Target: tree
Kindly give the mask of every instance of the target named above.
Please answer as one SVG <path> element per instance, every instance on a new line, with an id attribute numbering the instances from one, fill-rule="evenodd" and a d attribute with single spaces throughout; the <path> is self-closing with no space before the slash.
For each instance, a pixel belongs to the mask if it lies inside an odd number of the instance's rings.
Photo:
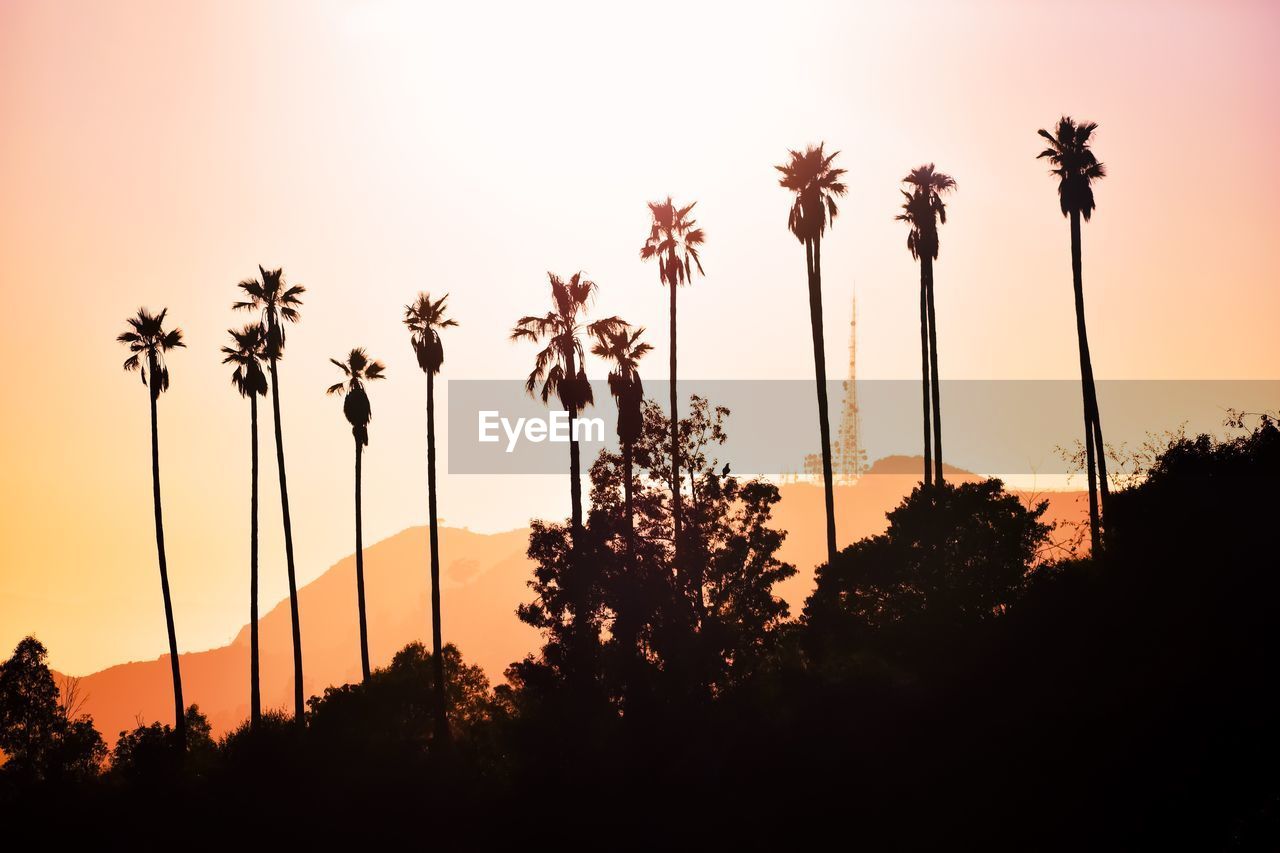
<path id="1" fill-rule="evenodd" d="M 669 195 L 665 201 L 647 203 L 651 213 L 650 233 L 640 251 L 641 260 L 657 259 L 660 280 L 669 290 L 670 348 L 669 354 L 671 446 L 675 449 L 680 441 L 675 431 L 679 421 L 677 381 L 677 287 L 692 283 L 693 271 L 705 275 L 700 263 L 699 251 L 705 241 L 705 233 L 689 215 L 697 202 L 678 208 Z M 673 539 L 677 556 L 680 548 L 682 520 L 680 457 L 672 450 L 670 479 L 673 508 Z"/>
<path id="2" fill-rule="evenodd" d="M 802 152 L 792 150 L 787 164 L 774 167 L 782 174 L 780 185 L 794 193 L 795 197 L 789 213 L 788 228 L 805 247 L 810 313 L 817 391 L 825 500 L 828 561 L 834 560 L 837 552 L 834 506 L 834 493 L 826 375 L 821 286 L 821 241 L 828 223 L 833 223 L 838 213 L 836 198 L 844 196 L 848 189 L 841 179 L 845 172 L 843 168 L 833 168 L 832 164 L 839 151 L 827 156 L 821 143 Z"/>
<path id="3" fill-rule="evenodd" d="M 256 729 L 261 719 L 260 665 L 258 611 L 258 584 L 259 574 L 258 551 L 259 527 L 258 509 L 259 503 L 258 474 L 259 466 L 257 397 L 266 395 L 268 386 L 263 364 L 267 360 L 266 335 L 262 323 L 251 323 L 238 330 L 227 330 L 232 339 L 232 345 L 222 347 L 223 363 L 235 365 L 232 375 L 232 383 L 241 396 L 249 399 L 251 428 L 250 575 L 250 699 L 250 725 Z"/>
<path id="4" fill-rule="evenodd" d="M 385 367 L 380 361 L 370 359 L 364 348 L 352 348 L 345 361 L 329 360 L 342 371 L 345 379 L 328 387 L 327 394 L 344 396 L 343 412 L 352 429 L 355 454 L 355 473 L 354 484 L 356 576 L 362 674 L 362 680 L 367 681 L 370 677 L 363 564 L 362 529 L 362 449 L 368 445 L 368 425 L 371 420 L 371 405 L 365 389 L 365 382 L 383 379 Z"/>
<path id="5" fill-rule="evenodd" d="M 420 293 L 415 303 L 405 306 L 404 322 L 411 335 L 411 341 L 420 369 L 427 375 L 427 427 L 429 542 L 432 624 L 432 661 L 435 668 L 436 737 L 447 737 L 449 733 L 447 695 L 444 667 L 440 586 L 439 540 L 437 504 L 435 410 L 435 377 L 440 371 L 445 357 L 439 331 L 459 324 L 446 316 L 448 293 L 433 302 L 428 293 Z"/>
<path id="6" fill-rule="evenodd" d="M 829 654 L 856 655 L 872 648 L 901 663 L 941 657 L 936 649 L 945 647 L 958 631 L 1000 615 L 1019 598 L 1051 527 L 1041 521 L 1048 502 L 1028 508 L 1018 498 L 1005 492 L 999 479 L 956 485 L 935 482 L 931 488 L 918 488 L 888 515 L 888 531 L 847 546 L 833 563 L 818 568 L 814 592 L 806 602 L 803 620 L 811 645 Z"/>
<path id="7" fill-rule="evenodd" d="M 590 674 L 600 679 L 605 701 L 597 708 L 621 707 L 624 716 L 665 714 L 687 702 L 686 712 L 705 705 L 709 698 L 743 681 L 766 659 L 787 614 L 787 604 L 773 595 L 773 585 L 795 573 L 795 568 L 776 559 L 785 534 L 769 526 L 772 508 L 780 498 L 776 487 L 760 480 L 743 482 L 725 472 L 712 452 L 727 438 L 722 424 L 730 412 L 694 395 L 678 429 L 690 484 L 684 562 L 704 585 L 695 591 L 672 571 L 674 549 L 660 532 L 669 528 L 672 505 L 666 500 L 670 426 L 661 406 L 646 402 L 634 451 L 635 552 L 629 557 L 625 490 L 626 464 L 620 455 L 603 450 L 591 469 L 592 507 L 578 556 L 592 565 L 586 596 L 592 622 L 609 637 L 598 665 L 592 660 Z M 514 682 L 554 703 L 566 683 L 585 680 L 574 672 L 583 662 L 572 653 L 576 635 L 576 592 L 572 585 L 573 548 L 564 526 L 534 520 L 528 555 L 534 561 L 533 600 L 519 608 L 520 619 L 544 632 L 542 653 L 513 667 Z"/>
<path id="8" fill-rule="evenodd" d="M 933 482 L 943 483 L 943 470 L 939 375 L 933 281 L 933 262 L 937 259 L 939 250 L 938 223 L 946 223 L 946 208 L 941 196 L 955 188 L 956 182 L 951 176 L 936 171 L 933 163 L 912 170 L 902 181 L 912 187 L 904 191 L 903 213 L 895 219 L 909 223 L 907 246 L 912 256 L 920 262 L 922 376 L 924 408 L 925 485 L 930 485 L 930 424 L 932 420 Z"/>
<path id="9" fill-rule="evenodd" d="M 306 291 L 302 285 L 287 286 L 281 269 L 268 270 L 259 265 L 261 279 L 246 279 L 237 285 L 249 298 L 233 304 L 233 309 L 259 311 L 266 334 L 266 354 L 269 361 L 275 443 L 281 503 L 289 591 L 293 649 L 294 703 L 295 719 L 302 725 L 305 721 L 302 647 L 290 510 L 289 505 L 279 394 L 278 362 L 283 357 L 286 337 L 284 323 L 297 323 L 300 318 L 301 295 Z"/>
<path id="10" fill-rule="evenodd" d="M 553 309 L 541 316 L 526 316 L 519 319 L 510 336 L 511 340 L 547 341 L 545 347 L 536 354 L 534 366 L 526 382 L 526 392 L 531 396 L 538 395 L 545 405 L 554 394 L 568 413 L 570 456 L 571 524 L 571 569 L 567 581 L 579 642 L 574 648 L 584 655 L 595 643 L 586 601 L 589 585 L 583 574 L 586 568 L 576 558 L 583 543 L 580 455 L 576 432 L 576 418 L 581 409 L 593 403 L 592 390 L 584 368 L 584 354 L 581 338 L 584 327 L 581 321 L 598 286 L 578 272 L 566 281 L 553 273 L 549 273 Z M 584 330 L 594 336 L 622 331 L 626 323 L 616 317 L 609 317 L 587 325 Z"/>
<path id="11" fill-rule="evenodd" d="M 1093 122 L 1077 122 L 1063 115 L 1052 133 L 1041 128 L 1038 132 L 1049 145 L 1036 158 L 1047 158 L 1052 165 L 1051 173 L 1059 178 L 1058 189 L 1061 213 L 1070 220 L 1071 258 L 1084 416 L 1086 465 L 1088 478 L 1091 546 L 1094 553 L 1100 553 L 1103 543 L 1103 518 L 1109 498 L 1105 453 L 1087 334 L 1082 278 L 1081 218 L 1089 221 L 1096 204 L 1091 183 L 1106 176 L 1105 168 L 1092 151 L 1090 141 L 1098 125 Z M 1098 507 L 1100 489 L 1102 507 Z"/>
<path id="12" fill-rule="evenodd" d="M 106 753 L 105 746 L 90 717 L 77 714 L 71 697 L 62 697 L 47 664 L 47 650 L 37 639 L 29 636 L 20 641 L 9 659 L 0 664 L 0 748 L 7 759 L 0 767 L 0 773 L 24 780 L 86 779 L 95 776 Z"/>
<path id="13" fill-rule="evenodd" d="M 169 388 L 169 374 L 165 361 L 165 352 L 184 346 L 181 329 L 164 330 L 163 325 L 168 309 L 163 309 L 157 314 L 152 314 L 144 308 L 139 308 L 135 316 L 127 319 L 130 329 L 120 334 L 116 340 L 127 345 L 131 353 L 122 366 L 127 371 L 139 371 L 143 383 L 148 389 L 150 401 L 153 501 L 158 559 L 169 644 L 175 705 L 175 729 L 180 743 L 185 741 L 185 720 L 180 667 L 169 584 L 163 525 L 160 478 L 157 406 L 159 395 Z"/>
<path id="14" fill-rule="evenodd" d="M 638 361 L 652 349 L 652 345 L 638 341 L 646 329 L 642 327 L 634 330 L 624 328 L 616 332 L 600 334 L 591 352 L 615 365 L 608 376 L 609 387 L 618 407 L 617 433 L 624 467 L 623 485 L 628 557 L 634 550 L 634 517 L 632 497 L 634 444 L 640 438 L 643 424 L 642 409 L 644 398 L 643 384 L 638 371 Z"/>

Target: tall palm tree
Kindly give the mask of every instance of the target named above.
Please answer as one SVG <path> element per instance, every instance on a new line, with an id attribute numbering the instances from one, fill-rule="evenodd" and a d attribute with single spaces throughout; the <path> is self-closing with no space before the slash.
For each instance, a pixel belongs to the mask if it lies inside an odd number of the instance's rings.
<path id="1" fill-rule="evenodd" d="M 828 223 L 833 223 L 838 213 L 836 199 L 846 194 L 847 188 L 842 180 L 845 170 L 831 165 L 839 152 L 825 155 L 823 142 L 802 152 L 791 150 L 788 162 L 775 168 L 782 174 L 780 185 L 794 193 L 794 200 L 789 213 L 788 228 L 805 247 L 811 324 L 818 402 L 827 527 L 826 531 L 828 562 L 833 562 L 837 553 L 831 445 L 828 412 L 821 284 L 821 241 Z"/>
<path id="2" fill-rule="evenodd" d="M 677 380 L 677 287 L 691 283 L 694 271 L 705 276 L 700 263 L 699 251 L 705 242 L 705 233 L 689 215 L 697 202 L 678 208 L 669 195 L 664 201 L 647 203 L 651 214 L 650 231 L 640 251 L 641 260 L 656 259 L 661 283 L 669 288 L 669 319 L 670 323 L 669 382 L 671 436 L 671 482 L 673 509 L 673 546 L 678 571 L 682 520 L 681 485 L 678 430 L 679 426 Z"/>
<path id="3" fill-rule="evenodd" d="M 1096 205 L 1091 183 L 1106 176 L 1105 168 L 1092 151 L 1090 141 L 1098 125 L 1093 122 L 1077 122 L 1067 116 L 1062 116 L 1053 133 L 1043 129 L 1037 131 L 1049 144 L 1036 158 L 1047 158 L 1052 165 L 1051 173 L 1059 178 L 1058 189 L 1061 211 L 1070 221 L 1071 257 L 1080 366 L 1081 372 L 1092 550 L 1099 554 L 1103 543 L 1103 520 L 1109 496 L 1104 446 L 1086 326 L 1082 278 L 1081 242 L 1081 218 L 1088 222 Z M 1100 512 L 1098 494 L 1101 490 L 1102 507 Z"/>
<path id="4" fill-rule="evenodd" d="M 652 349 L 652 345 L 639 340 L 645 331 L 643 327 L 632 330 L 625 327 L 616 331 L 598 334 L 592 353 L 612 363 L 613 367 L 608 376 L 609 387 L 618 407 L 617 433 L 623 460 L 623 485 L 628 559 L 634 550 L 634 521 L 632 501 L 633 483 L 633 456 L 634 444 L 641 437 L 642 427 L 643 382 L 638 372 L 638 361 Z"/>
<path id="5" fill-rule="evenodd" d="M 260 667 L 258 611 L 258 585 L 259 491 L 258 414 L 257 397 L 266 395 L 268 386 L 263 364 L 266 360 L 266 333 L 261 323 L 251 323 L 238 330 L 227 330 L 232 339 L 232 345 L 222 347 L 223 363 L 235 365 L 231 382 L 241 396 L 248 398 L 250 405 L 251 437 L 251 525 L 250 548 L 250 625 L 251 687 L 250 720 L 251 728 L 257 728 L 261 718 Z"/>
<path id="6" fill-rule="evenodd" d="M 437 508 L 435 409 L 434 384 L 443 364 L 444 354 L 440 333 L 442 329 L 457 326 L 457 321 L 446 317 L 447 294 L 433 301 L 428 293 L 420 293 L 415 302 L 405 307 L 404 322 L 411 335 L 411 341 L 419 366 L 427 377 L 427 437 L 429 541 L 432 631 L 436 710 L 436 736 L 443 739 L 448 737 L 447 698 L 443 660 L 438 521 Z"/>
<path id="7" fill-rule="evenodd" d="M 943 484 L 943 472 L 939 375 L 933 281 L 933 264 L 939 253 L 938 223 L 946 223 L 946 208 L 941 195 L 955 189 L 956 181 L 950 176 L 936 171 L 934 164 L 930 163 L 912 170 L 902 181 L 912 188 L 902 191 L 905 198 L 903 212 L 895 218 L 910 225 L 906 247 L 920 263 L 922 373 L 925 415 L 925 486 L 930 484 L 930 461 L 929 426 L 932 419 L 934 479 L 938 484 Z"/>
<path id="8" fill-rule="evenodd" d="M 570 594 L 575 602 L 575 620 L 586 614 L 585 599 L 587 588 L 579 570 L 577 554 L 582 538 L 582 503 L 579 449 L 575 427 L 576 418 L 581 409 L 593 403 L 593 393 L 584 368 L 584 353 L 581 339 L 584 315 L 598 286 L 578 272 L 567 281 L 549 272 L 553 308 L 543 316 L 524 316 L 518 320 L 510 336 L 510 340 L 546 341 L 546 345 L 535 357 L 535 364 L 526 382 L 526 391 L 532 396 L 539 394 L 543 403 L 547 403 L 554 394 L 568 412 L 570 441 L 571 541 L 573 567 Z M 620 332 L 626 324 L 618 317 L 608 317 L 585 326 L 585 331 L 594 336 Z"/>
<path id="9" fill-rule="evenodd" d="M 258 311 L 266 333 L 266 354 L 269 361 L 275 444 L 282 512 L 292 631 L 295 719 L 302 725 L 305 721 L 305 710 L 301 637 L 291 520 L 288 495 L 279 394 L 278 362 L 283 357 L 286 337 L 284 323 L 297 323 L 300 317 L 299 308 L 305 288 L 300 285 L 287 286 L 281 269 L 268 270 L 259 265 L 261 279 L 246 279 L 238 285 L 249 299 L 232 304 L 234 309 Z"/>
<path id="10" fill-rule="evenodd" d="M 352 429 L 355 448 L 354 504 L 355 510 L 355 543 L 357 595 L 362 673 L 362 681 L 367 682 L 370 676 L 363 564 L 362 529 L 362 449 L 368 445 L 368 425 L 371 420 L 371 405 L 365 389 L 365 382 L 383 379 L 385 367 L 381 362 L 370 359 L 364 348 L 352 348 L 345 361 L 329 360 L 343 372 L 344 380 L 329 386 L 326 393 L 344 396 L 343 412 Z"/>
<path id="11" fill-rule="evenodd" d="M 160 477 L 157 405 L 159 395 L 169 388 L 169 374 L 165 361 L 165 352 L 184 346 L 181 330 L 176 328 L 167 331 L 163 328 L 168 309 L 162 309 L 157 315 L 139 307 L 136 315 L 127 319 L 129 329 L 117 336 L 118 341 L 127 345 L 131 353 L 122 366 L 127 371 L 139 371 L 143 383 L 148 389 L 150 401 L 151 451 L 154 517 L 158 560 L 170 653 L 175 709 L 175 729 L 180 747 L 185 750 L 186 740 L 185 706 L 183 698 L 180 667 L 169 583 L 163 524 Z"/>

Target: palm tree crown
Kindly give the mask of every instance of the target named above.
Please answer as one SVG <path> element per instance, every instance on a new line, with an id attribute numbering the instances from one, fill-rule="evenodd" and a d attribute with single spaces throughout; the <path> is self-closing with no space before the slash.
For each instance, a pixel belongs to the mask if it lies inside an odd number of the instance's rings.
<path id="1" fill-rule="evenodd" d="M 802 153 L 794 150 L 789 151 L 790 159 L 786 164 L 774 167 L 782 174 L 779 184 L 795 193 L 795 200 L 789 212 L 788 227 L 800 242 L 821 237 L 828 223 L 836 218 L 838 209 L 835 199 L 846 194 L 847 186 L 840 180 L 847 170 L 831 166 L 839 151 L 825 156 L 823 142 L 809 147 Z"/>
<path id="2" fill-rule="evenodd" d="M 153 315 L 145 308 L 139 308 L 136 315 L 127 319 L 131 330 L 117 335 L 117 340 L 128 345 L 131 355 L 122 365 L 125 371 L 139 371 L 143 384 L 148 384 L 147 367 L 151 366 L 156 375 L 150 385 L 152 397 L 157 397 L 169 388 L 169 375 L 163 354 L 172 349 L 184 346 L 181 328 L 175 328 L 167 332 L 163 328 L 167 308 Z M 146 363 L 141 360 L 145 355 Z"/>
<path id="3" fill-rule="evenodd" d="M 956 181 L 950 176 L 937 171 L 933 163 L 914 168 L 902 181 L 912 186 L 911 191 L 901 190 L 904 196 L 903 213 L 894 218 L 910 225 L 907 246 L 914 259 L 924 255 L 936 260 L 939 252 L 937 225 L 946 223 L 946 208 L 941 195 L 955 189 Z"/>
<path id="4" fill-rule="evenodd" d="M 231 346 L 222 346 L 221 351 L 224 355 L 223 363 L 236 365 L 232 375 L 232 384 L 243 397 L 250 397 L 255 394 L 265 396 L 268 390 L 267 377 L 262 365 L 267 359 L 266 333 L 261 323 L 251 323 L 238 330 L 228 330 L 233 342 Z"/>
<path id="5" fill-rule="evenodd" d="M 700 263 L 699 248 L 705 243 L 705 233 L 689 215 L 697 202 L 677 208 L 669 195 L 664 201 L 647 203 L 652 215 L 650 233 L 640 251 L 641 260 L 659 259 L 660 280 L 671 286 L 680 286 L 691 282 L 694 269 L 701 275 L 705 275 Z"/>
<path id="6" fill-rule="evenodd" d="M 325 393 L 345 395 L 343 413 L 352 426 L 353 435 L 362 446 L 368 446 L 367 426 L 371 420 L 371 408 L 364 386 L 365 382 L 384 378 L 385 365 L 378 361 L 370 359 L 366 351 L 358 347 L 351 350 L 345 362 L 334 359 L 329 360 L 342 371 L 345 379 L 329 387 Z"/>
<path id="7" fill-rule="evenodd" d="M 611 362 L 615 366 L 607 376 L 611 394 L 618 403 L 619 411 L 618 434 L 622 441 L 638 441 L 642 425 L 640 414 L 644 392 L 641 378 L 638 372 L 638 361 L 653 349 L 652 345 L 638 340 L 645 331 L 643 327 L 632 330 L 624 327 L 616 330 L 602 331 L 596 335 L 597 341 L 591 350 L 594 354 Z"/>
<path id="8" fill-rule="evenodd" d="M 237 286 L 247 294 L 248 300 L 233 303 L 233 308 L 240 310 L 256 310 L 262 313 L 267 336 L 266 355 L 270 360 L 282 358 L 285 341 L 285 332 L 280 319 L 294 324 L 301 317 L 298 308 L 302 303 L 299 297 L 306 291 L 303 285 L 286 286 L 282 269 L 268 270 L 259 265 L 261 279 L 246 279 Z"/>
<path id="9" fill-rule="evenodd" d="M 1037 159 L 1048 158 L 1053 167 L 1050 172 L 1059 178 L 1060 207 L 1064 217 L 1074 210 L 1081 213 L 1086 221 L 1090 219 L 1095 206 L 1092 185 L 1093 180 L 1104 178 L 1106 174 L 1105 166 L 1097 160 L 1090 146 L 1090 140 L 1098 125 L 1094 122 L 1075 122 L 1070 116 L 1062 116 L 1059 121 L 1054 133 L 1041 129 L 1037 132 L 1049 142 L 1049 147 L 1037 155 Z"/>
<path id="10" fill-rule="evenodd" d="M 458 325 L 456 321 L 445 317 L 447 293 L 434 302 L 428 293 L 420 293 L 414 303 L 405 307 L 404 323 L 411 333 L 411 344 L 417 356 L 418 363 L 423 372 L 433 375 L 438 374 L 443 364 L 444 356 L 439 330 Z"/>
<path id="11" fill-rule="evenodd" d="M 579 409 L 594 402 L 583 364 L 584 353 L 580 337 L 583 327 L 579 321 L 597 288 L 595 283 L 584 278 L 581 272 L 575 274 L 567 281 L 549 272 L 554 309 L 543 316 L 527 316 L 520 318 L 510 335 L 511 341 L 526 340 L 537 342 L 547 338 L 547 344 L 536 356 L 535 365 L 526 382 L 526 390 L 531 396 L 541 382 L 540 399 L 545 403 L 555 394 L 567 409 Z M 626 326 L 620 318 L 610 317 L 589 324 L 585 330 L 594 335 L 619 331 Z M 568 375 L 571 364 L 575 366 L 573 377 Z"/>

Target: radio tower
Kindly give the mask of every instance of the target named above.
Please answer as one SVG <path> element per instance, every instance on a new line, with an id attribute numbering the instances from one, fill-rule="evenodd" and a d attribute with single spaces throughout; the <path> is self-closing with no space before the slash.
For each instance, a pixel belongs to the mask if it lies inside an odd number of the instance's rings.
<path id="1" fill-rule="evenodd" d="M 856 482 L 867 470 L 866 454 L 860 444 L 861 420 L 857 399 L 856 374 L 856 296 L 851 298 L 851 311 L 848 377 L 843 383 L 844 400 L 838 440 L 836 477 L 844 483 Z"/>

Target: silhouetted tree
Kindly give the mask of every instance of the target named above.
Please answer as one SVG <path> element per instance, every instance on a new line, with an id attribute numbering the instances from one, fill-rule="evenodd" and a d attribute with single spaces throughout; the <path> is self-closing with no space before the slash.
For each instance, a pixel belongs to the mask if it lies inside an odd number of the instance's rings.
<path id="1" fill-rule="evenodd" d="M 804 623 L 811 642 L 837 654 L 857 654 L 873 648 L 897 662 L 913 664 L 936 653 L 933 644 L 945 644 L 957 631 L 1000 614 L 1017 600 L 1051 528 L 1040 521 L 1048 502 L 1028 508 L 1015 496 L 1006 493 L 999 479 L 957 485 L 935 482 L 931 488 L 918 488 L 887 516 L 889 523 L 886 533 L 864 539 L 845 548 L 834 563 L 818 567 L 815 590 L 805 604 Z"/>
<path id="2" fill-rule="evenodd" d="M 584 353 L 581 338 L 584 327 L 581 321 L 598 286 L 578 272 L 567 281 L 549 272 L 553 308 L 544 316 L 526 316 L 519 319 L 510 336 L 511 340 L 547 341 L 546 346 L 535 356 L 535 365 L 526 382 L 526 390 L 532 397 L 537 393 L 545 404 L 553 395 L 557 396 L 568 413 L 570 445 L 571 528 L 574 548 L 580 543 L 582 527 L 582 504 L 580 459 L 575 422 L 580 409 L 593 403 L 592 391 L 583 365 Z M 618 317 L 608 317 L 585 326 L 585 331 L 595 336 L 619 331 L 626 325 Z M 587 593 L 584 582 L 570 585 L 580 597 Z M 585 601 L 578 600 L 581 610 L 585 615 Z M 584 637 L 584 646 L 592 642 Z"/>
<path id="3" fill-rule="evenodd" d="M 1070 221 L 1071 257 L 1084 414 L 1086 463 L 1088 476 L 1091 546 L 1094 552 L 1099 552 L 1103 544 L 1103 514 L 1109 497 L 1104 446 L 1087 334 L 1082 279 L 1081 217 L 1088 222 L 1095 207 L 1092 182 L 1106 176 L 1105 166 L 1096 159 L 1090 145 L 1091 138 L 1098 125 L 1093 122 L 1076 122 L 1070 117 L 1062 116 L 1053 134 L 1041 128 L 1038 133 L 1050 143 L 1036 158 L 1047 158 L 1053 166 L 1051 173 L 1059 178 L 1058 190 L 1061 211 Z M 1099 489 L 1103 506 L 1099 508 Z"/>
<path id="4" fill-rule="evenodd" d="M 364 348 L 352 348 L 345 361 L 329 360 L 342 371 L 345 379 L 328 387 L 327 394 L 344 395 L 343 412 L 352 428 L 355 456 L 355 473 L 354 484 L 356 574 L 362 673 L 362 679 L 366 681 L 370 677 L 363 564 L 362 525 L 362 449 L 368 445 L 368 425 L 371 420 L 371 405 L 365 389 L 365 382 L 383 379 L 385 367 L 381 362 L 370 359 Z"/>
<path id="5" fill-rule="evenodd" d="M 266 333 L 266 354 L 269 361 L 275 443 L 280 492 L 290 604 L 293 649 L 294 705 L 295 718 L 301 725 L 305 720 L 302 647 L 291 519 L 289 504 L 279 396 L 278 362 L 283 357 L 286 337 L 284 323 L 297 323 L 300 318 L 299 308 L 305 287 L 301 285 L 287 286 L 281 269 L 268 270 L 259 265 L 261 279 L 247 279 L 239 283 L 239 287 L 250 298 L 233 304 L 233 309 L 258 311 Z"/>
<path id="6" fill-rule="evenodd" d="M 636 442 L 633 504 L 636 541 L 634 556 L 628 561 L 624 460 L 604 450 L 592 467 L 592 507 L 579 558 L 591 564 L 590 586 L 584 598 L 597 630 L 607 629 L 609 640 L 601 662 L 591 661 L 590 676 L 600 678 L 606 699 L 632 715 L 689 702 L 704 704 L 710 696 L 744 680 L 767 655 L 787 613 L 787 605 L 771 593 L 774 584 L 794 574 L 794 568 L 776 558 L 785 534 L 769 527 L 771 512 L 779 497 L 776 487 L 761 481 L 744 482 L 715 472 L 719 462 L 710 453 L 726 439 L 722 424 L 729 411 L 692 396 L 689 416 L 680 423 L 681 453 L 692 481 L 683 558 L 704 584 L 698 591 L 672 571 L 673 549 L 662 532 L 669 529 L 672 505 L 666 500 L 670 450 L 668 421 L 660 405 L 645 404 L 641 432 Z M 564 526 L 534 520 L 528 555 L 536 563 L 532 585 L 536 599 L 518 610 L 521 620 L 545 632 L 541 655 L 514 666 L 516 682 L 537 694 L 558 695 L 563 683 L 572 683 L 579 660 L 571 653 L 578 621 L 571 579 L 572 548 Z"/>
<path id="7" fill-rule="evenodd" d="M 609 387 L 618 407 L 617 433 L 624 467 L 623 485 L 628 554 L 634 550 L 634 526 L 632 496 L 633 477 L 632 472 L 634 444 L 640 438 L 643 424 L 642 409 L 644 398 L 643 384 L 638 371 L 638 361 L 652 349 L 652 345 L 638 341 L 646 329 L 642 327 L 634 330 L 625 328 L 617 332 L 601 334 L 592 349 L 593 354 L 605 359 L 615 365 L 608 376 Z"/>
<path id="8" fill-rule="evenodd" d="M 258 557 L 259 519 L 258 507 L 259 503 L 258 473 L 259 467 L 257 398 L 267 394 L 267 382 L 263 364 L 267 359 L 265 330 L 260 323 L 251 323 L 238 330 L 227 330 L 232 339 L 232 345 L 222 347 L 223 363 L 235 365 L 231 382 L 241 396 L 247 398 L 250 404 L 251 448 L 250 613 L 250 679 L 251 684 L 250 727 L 256 727 L 261 717 L 260 664 L 258 611 L 259 565 Z"/>
<path id="9" fill-rule="evenodd" d="M 415 302 L 405 307 L 404 323 L 411 333 L 411 342 L 420 368 L 427 375 L 427 427 L 429 542 L 432 624 L 432 658 L 435 668 L 434 678 L 436 686 L 436 733 L 438 737 L 448 737 L 448 711 L 443 652 L 437 502 L 435 419 L 435 377 L 440 371 L 444 358 L 440 330 L 458 325 L 456 321 L 445 316 L 448 293 L 433 302 L 428 293 L 420 293 Z"/>
<path id="10" fill-rule="evenodd" d="M 833 223 L 838 213 L 836 199 L 848 191 L 841 179 L 845 172 L 843 168 L 833 168 L 832 164 L 839 151 L 825 156 L 823 143 L 802 152 L 791 150 L 788 163 L 774 167 L 783 174 L 779 184 L 795 194 L 788 220 L 788 228 L 805 247 L 810 312 L 818 403 L 825 500 L 828 561 L 834 560 L 837 552 L 834 505 L 834 492 L 826 378 L 821 285 L 821 241 L 828 223 Z"/>
<path id="11" fill-rule="evenodd" d="M 673 431 L 670 438 L 672 448 L 677 447 L 679 439 L 674 430 L 678 423 L 677 360 L 677 287 L 692 283 L 694 270 L 705 276 L 700 263 L 699 252 L 705 241 L 705 233 L 689 215 L 697 202 L 678 208 L 669 195 L 664 201 L 647 203 L 651 214 L 650 232 L 640 251 L 641 260 L 657 259 L 660 281 L 669 288 L 670 345 L 669 360 L 670 383 L 669 394 Z M 682 511 L 680 461 L 678 454 L 672 451 L 670 480 L 673 506 L 673 540 L 677 556 L 681 546 Z M 682 571 L 677 557 L 675 570 Z"/>
<path id="12" fill-rule="evenodd" d="M 956 187 L 953 177 L 936 171 L 933 163 L 912 170 L 903 180 L 913 188 L 904 191 L 903 213 L 895 218 L 910 224 L 907 247 L 920 264 L 922 373 L 925 441 L 924 446 L 925 466 L 924 485 L 930 485 L 930 424 L 932 420 L 933 439 L 932 446 L 934 470 L 932 480 L 943 483 L 943 470 L 939 376 L 933 282 L 933 262 L 937 259 L 939 248 L 938 223 L 946 223 L 946 208 L 941 196 Z"/>
<path id="13" fill-rule="evenodd" d="M 181 329 L 164 330 L 163 326 L 167 308 L 154 315 L 141 307 L 135 316 L 127 319 L 130 329 L 117 337 L 118 341 L 127 345 L 131 353 L 122 366 L 127 371 L 138 371 L 149 393 L 151 433 L 153 500 L 157 550 L 171 660 L 177 738 L 182 742 L 185 738 L 183 694 L 174 620 L 169 585 L 163 525 L 160 478 L 157 406 L 159 395 L 169 388 L 169 374 L 165 361 L 165 352 L 183 346 Z"/>
<path id="14" fill-rule="evenodd" d="M 179 737 L 173 729 L 156 721 L 148 725 L 140 724 L 132 731 L 121 731 L 111 754 L 110 773 L 119 779 L 153 788 L 160 788 L 172 784 L 184 770 L 192 775 L 202 774 L 216 758 L 216 746 L 211 735 L 211 726 L 207 718 L 195 704 L 187 708 L 183 718 L 183 730 L 187 732 L 185 739 Z"/>
<path id="15" fill-rule="evenodd" d="M 106 754 L 106 748 L 90 717 L 68 712 L 59 699 L 59 690 L 47 665 L 47 651 L 35 637 L 26 637 L 18 643 L 11 657 L 0 665 L 0 746 L 5 758 L 0 774 L 24 783 L 58 780 L 82 780 L 95 777 Z"/>

